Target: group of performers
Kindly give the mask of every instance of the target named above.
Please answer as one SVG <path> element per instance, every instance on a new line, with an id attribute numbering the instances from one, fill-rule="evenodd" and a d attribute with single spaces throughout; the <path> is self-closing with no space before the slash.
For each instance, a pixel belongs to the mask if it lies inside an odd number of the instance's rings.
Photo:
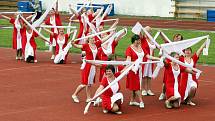
<path id="1" fill-rule="evenodd" d="M 196 75 L 197 72 L 191 68 L 183 66 L 173 60 L 165 58 L 161 61 L 161 57 L 154 57 L 154 49 L 161 49 L 151 38 L 151 33 L 152 29 L 148 26 L 143 29 L 146 31 L 140 31 L 139 33 L 135 33 L 131 38 L 131 43 L 125 51 L 125 63 L 117 64 L 108 64 L 108 62 L 116 61 L 115 50 L 118 44 L 119 40 L 123 38 L 127 33 L 126 27 L 118 31 L 116 30 L 119 19 L 114 19 L 113 25 L 109 27 L 108 31 L 105 31 L 104 26 L 106 19 L 108 22 L 108 14 L 112 8 L 110 4 L 105 11 L 103 7 L 99 8 L 94 12 L 93 9 L 86 9 L 85 7 L 81 7 L 78 11 L 72 9 L 71 5 L 69 5 L 73 17 L 70 18 L 70 22 L 75 21 L 73 18 L 75 16 L 80 24 L 78 33 L 76 39 L 73 37 L 70 42 L 70 35 L 76 36 L 74 31 L 69 31 L 65 34 L 65 28 L 58 28 L 58 26 L 62 26 L 62 24 L 58 10 L 58 0 L 56 0 L 56 8 L 52 8 L 49 12 L 48 17 L 43 21 L 41 25 L 49 25 L 54 27 L 50 30 L 43 27 L 40 27 L 51 35 L 49 42 L 52 47 L 52 54 L 51 59 L 56 60 L 54 62 L 59 64 L 66 63 L 69 48 L 74 47 L 82 50 L 83 62 L 81 66 L 81 81 L 72 95 L 72 100 L 76 103 L 80 102 L 78 95 L 84 88 L 86 91 L 86 102 L 93 102 L 96 104 L 102 102 L 103 111 L 104 113 L 113 112 L 117 114 L 122 114 L 121 107 L 123 100 L 123 95 L 120 91 L 120 82 L 113 83 L 113 81 L 126 75 L 127 75 L 126 83 L 126 87 L 131 93 L 129 105 L 144 108 L 143 96 L 154 96 L 151 86 L 151 82 L 153 78 L 153 72 L 155 64 L 153 62 L 164 62 L 164 74 L 162 92 L 158 100 L 165 100 L 165 104 L 166 108 L 179 108 L 181 103 L 187 104 L 192 106 L 197 105 L 191 100 L 194 98 L 198 85 L 198 79 Z M 8 19 L 14 28 L 13 33 L 13 49 L 17 51 L 16 58 L 18 60 L 22 60 L 24 56 L 25 62 L 37 62 L 36 53 L 37 46 L 35 40 L 35 38 L 40 36 L 40 32 L 36 31 L 31 25 L 37 20 L 29 21 L 30 17 L 25 18 L 18 14 L 11 18 L 4 15 L 0 14 L 3 18 Z M 199 51 L 193 53 L 191 47 L 187 48 L 180 52 L 171 52 L 169 55 L 173 58 L 182 62 L 194 68 L 195 68 L 200 55 L 207 43 L 205 43 L 197 50 Z M 99 81 L 100 85 L 95 93 L 94 98 L 91 97 L 90 89 L 95 82 L 96 66 L 100 69 Z M 173 42 L 183 41 L 182 35 L 176 34 L 173 38 Z M 161 31 L 160 34 L 164 41 L 164 43 L 169 43 Z M 111 86 L 102 93 L 101 93 L 107 86 Z M 47 41 L 44 37 L 40 37 L 44 40 Z M 99 65 L 98 60 L 102 61 Z"/>

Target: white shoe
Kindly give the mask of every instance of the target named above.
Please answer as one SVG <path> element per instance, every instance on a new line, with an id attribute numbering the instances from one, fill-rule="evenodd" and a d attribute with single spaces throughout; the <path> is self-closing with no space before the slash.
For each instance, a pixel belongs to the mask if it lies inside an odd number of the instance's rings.
<path id="1" fill-rule="evenodd" d="M 159 97 L 159 100 L 164 100 L 165 98 L 165 94 L 163 93 L 161 93 Z"/>
<path id="2" fill-rule="evenodd" d="M 144 96 L 148 95 L 147 94 L 146 90 L 142 90 L 142 95 Z"/>
<path id="3" fill-rule="evenodd" d="M 72 98 L 75 103 L 79 103 L 79 100 L 77 96 L 72 95 Z"/>
<path id="4" fill-rule="evenodd" d="M 148 90 L 147 93 L 149 96 L 154 96 L 155 94 L 150 90 Z"/>
<path id="5" fill-rule="evenodd" d="M 120 115 L 123 113 L 120 111 L 118 111 L 113 113 Z"/>
<path id="6" fill-rule="evenodd" d="M 130 102 L 129 105 L 132 106 L 138 106 L 141 105 L 137 102 Z"/>
<path id="7" fill-rule="evenodd" d="M 19 57 L 20 60 L 23 60 L 23 57 Z"/>
<path id="8" fill-rule="evenodd" d="M 18 58 L 20 57 L 16 56 L 16 60 L 20 59 Z"/>
<path id="9" fill-rule="evenodd" d="M 37 63 L 39 61 L 35 60 L 34 59 L 34 63 Z"/>
<path id="10" fill-rule="evenodd" d="M 139 106 L 140 108 L 144 108 L 144 103 L 142 102 L 140 102 Z"/>
<path id="11" fill-rule="evenodd" d="M 107 114 L 105 113 L 108 113 L 108 110 L 105 110 L 104 108 L 103 113 Z"/>
<path id="12" fill-rule="evenodd" d="M 186 103 L 188 104 L 187 105 L 193 106 L 197 105 L 191 101 L 190 101 Z"/>
<path id="13" fill-rule="evenodd" d="M 51 58 L 51 60 L 54 60 L 55 56 L 56 55 L 52 55 Z"/>

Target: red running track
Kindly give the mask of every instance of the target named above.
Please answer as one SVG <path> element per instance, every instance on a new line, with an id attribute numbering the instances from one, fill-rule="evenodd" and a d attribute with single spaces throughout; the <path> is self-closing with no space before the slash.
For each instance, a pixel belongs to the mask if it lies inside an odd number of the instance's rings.
<path id="1" fill-rule="evenodd" d="M 15 52 L 10 49 L 0 48 L 0 114 L 0 120 L 3 121 L 94 121 L 98 120 L 105 121 L 136 121 L 134 120 L 154 121 L 214 121 L 215 117 L 215 100 L 215 88 L 214 75 L 215 67 L 198 66 L 204 73 L 201 75 L 199 88 L 194 102 L 198 105 L 194 107 L 184 105 L 179 109 L 165 109 L 163 101 L 157 101 L 161 90 L 162 80 L 162 72 L 156 80 L 153 80 L 153 90 L 157 96 L 148 97 L 144 97 L 145 106 L 144 110 L 137 107 L 128 106 L 130 92 L 125 89 L 125 80 L 121 80 L 122 91 L 126 100 L 123 104 L 123 115 L 103 114 L 101 107 L 91 107 L 90 111 L 87 115 L 83 115 L 83 111 L 86 104 L 84 101 L 86 97 L 83 91 L 79 96 L 81 102 L 78 104 L 72 102 L 71 95 L 74 91 L 76 87 L 80 82 L 80 55 L 75 55 L 69 56 L 69 63 L 65 65 L 53 65 L 49 59 L 51 53 L 42 52 L 38 52 L 38 63 L 33 64 L 29 64 L 22 62 L 15 62 Z M 98 86 L 98 81 L 97 84 L 93 86 L 93 93 Z M 71 65 L 71 59 L 73 63 Z"/>

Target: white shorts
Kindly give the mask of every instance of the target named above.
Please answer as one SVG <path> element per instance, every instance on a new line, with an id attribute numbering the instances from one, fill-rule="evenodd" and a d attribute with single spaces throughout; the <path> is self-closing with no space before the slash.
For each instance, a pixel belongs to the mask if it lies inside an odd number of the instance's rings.
<path id="1" fill-rule="evenodd" d="M 121 93 L 118 93 L 114 94 L 111 98 L 111 108 L 112 108 L 114 103 L 119 100 L 121 100 L 121 105 L 123 102 L 123 94 Z"/>
<path id="2" fill-rule="evenodd" d="M 152 77 L 152 64 L 150 63 L 148 63 L 144 65 L 144 70 L 143 77 Z M 146 61 L 149 62 L 151 61 Z"/>

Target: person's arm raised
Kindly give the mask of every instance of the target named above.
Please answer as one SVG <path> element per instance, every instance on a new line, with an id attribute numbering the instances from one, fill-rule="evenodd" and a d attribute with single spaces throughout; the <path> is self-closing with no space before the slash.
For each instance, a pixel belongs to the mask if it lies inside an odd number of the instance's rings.
<path id="1" fill-rule="evenodd" d="M 1 17 L 10 21 L 12 19 L 10 17 L 0 14 L 0 16 L 3 16 Z"/>
<path id="2" fill-rule="evenodd" d="M 206 46 L 206 42 L 205 41 L 197 51 L 196 54 L 198 58 L 202 52 L 204 47 Z"/>
<path id="3" fill-rule="evenodd" d="M 75 44 L 75 42 L 73 41 L 70 43 L 76 48 L 82 49 L 83 47 L 83 45 L 79 44 Z"/>

